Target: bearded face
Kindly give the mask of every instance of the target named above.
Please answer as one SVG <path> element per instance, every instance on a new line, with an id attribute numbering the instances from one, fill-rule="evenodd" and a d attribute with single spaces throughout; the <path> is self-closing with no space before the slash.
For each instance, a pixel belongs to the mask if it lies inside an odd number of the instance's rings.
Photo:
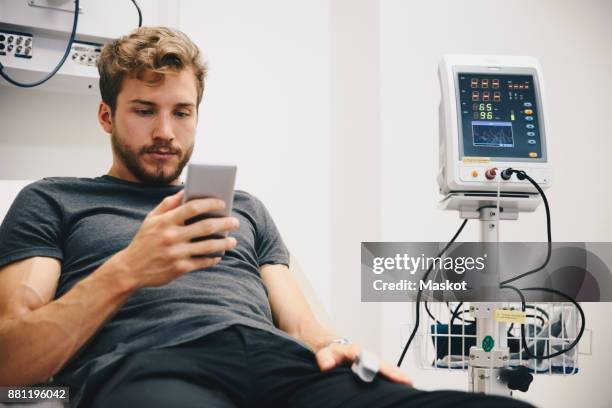
<path id="1" fill-rule="evenodd" d="M 144 184 L 159 186 L 170 184 L 179 177 L 183 169 L 189 161 L 194 147 L 194 142 L 185 150 L 171 142 L 158 139 L 150 145 L 143 146 L 139 148 L 131 146 L 125 142 L 126 138 L 113 131 L 111 135 L 111 139 L 113 151 L 117 158 L 119 158 L 134 177 Z"/>
<path id="2" fill-rule="evenodd" d="M 107 105 L 101 102 L 99 114 L 100 123 L 110 135 L 113 152 L 113 166 L 109 172 L 112 176 L 149 185 L 159 185 L 178 184 L 180 174 L 190 159 L 194 148 L 197 122 L 197 85 L 192 69 L 166 72 L 161 79 L 155 76 L 138 78 L 126 76 L 123 80 L 114 111 Z"/>

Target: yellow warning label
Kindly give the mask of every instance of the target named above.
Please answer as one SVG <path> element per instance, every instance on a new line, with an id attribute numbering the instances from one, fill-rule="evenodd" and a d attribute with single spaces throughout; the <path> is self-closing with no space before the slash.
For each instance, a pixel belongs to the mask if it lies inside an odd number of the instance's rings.
<path id="1" fill-rule="evenodd" d="M 512 310 L 496 309 L 494 313 L 494 319 L 499 322 L 513 323 L 518 324 L 523 324 L 526 319 L 526 313 L 522 311 L 516 310 Z"/>
<path id="2" fill-rule="evenodd" d="M 463 163 L 476 164 L 489 164 L 491 161 L 491 159 L 487 157 L 464 157 L 463 159 Z"/>

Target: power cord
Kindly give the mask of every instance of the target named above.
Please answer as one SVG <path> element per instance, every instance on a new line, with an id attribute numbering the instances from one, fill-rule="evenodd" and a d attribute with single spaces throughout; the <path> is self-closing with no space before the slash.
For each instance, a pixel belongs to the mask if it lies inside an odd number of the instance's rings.
<path id="1" fill-rule="evenodd" d="M 579 342 L 584 333 L 586 322 L 584 311 L 576 301 L 568 295 L 555 289 L 540 287 L 532 287 L 519 289 L 510 285 L 502 285 L 501 289 L 510 289 L 516 292 L 521 299 L 522 310 L 525 311 L 526 307 L 525 297 L 521 291 L 542 291 L 552 293 L 562 297 L 570 301 L 577 309 L 581 317 L 581 327 L 578 334 L 574 340 L 565 348 L 547 355 L 536 355 L 529 350 L 526 339 L 525 330 L 525 324 L 521 324 L 521 340 L 524 351 L 528 358 L 541 360 L 546 359 L 550 359 L 568 352 L 574 348 Z"/>
<path id="2" fill-rule="evenodd" d="M 466 320 L 460 316 L 466 311 L 459 311 L 458 309 L 462 306 L 464 302 L 459 302 L 459 303 L 454 310 L 450 307 L 449 302 L 445 302 L 448 308 L 452 315 L 452 319 L 450 321 L 450 325 L 452 326 L 455 319 L 458 319 L 463 322 L 470 323 L 474 323 L 476 320 Z M 442 324 L 440 320 L 433 315 L 429 308 L 429 302 L 425 300 L 424 305 L 425 309 L 430 318 L 436 322 L 436 324 Z"/>
<path id="3" fill-rule="evenodd" d="M 404 358 L 407 351 L 415 336 L 419 326 L 420 310 L 420 301 L 422 293 L 422 289 L 419 288 L 417 295 L 416 302 L 415 321 L 415 325 L 397 363 L 397 367 L 401 367 Z M 436 257 L 441 257 L 455 241 L 461 233 L 467 223 L 468 219 L 466 218 L 462 223 L 451 240 L 447 244 L 440 252 Z M 422 280 L 426 280 L 431 272 L 433 267 L 433 262 L 424 275 Z"/>
<path id="4" fill-rule="evenodd" d="M 450 326 L 453 326 L 455 319 L 459 319 L 463 322 L 473 324 L 471 323 L 475 323 L 475 320 L 467 320 L 460 316 L 462 315 L 467 311 L 463 310 L 459 310 L 464 303 L 465 302 L 459 302 L 458 304 L 452 312 L 452 317 L 450 321 Z"/>
<path id="5" fill-rule="evenodd" d="M 0 76 L 10 83 L 16 86 L 26 88 L 30 88 L 38 86 L 46 82 L 56 74 L 65 62 L 71 50 L 76 34 L 78 21 L 79 9 L 79 0 L 75 0 L 75 4 L 74 15 L 71 33 L 64 53 L 62 58 L 55 68 L 43 78 L 37 81 L 30 83 L 24 83 L 10 78 L 4 70 L 4 67 L 0 61 Z"/>
<path id="6" fill-rule="evenodd" d="M 521 180 L 527 179 L 531 183 L 541 196 L 545 207 L 547 227 L 547 255 L 545 261 L 538 267 L 521 274 L 515 277 L 502 281 L 499 285 L 506 285 L 524 277 L 535 273 L 545 268 L 549 262 L 551 257 L 552 247 L 551 221 L 549 204 L 546 195 L 542 189 L 525 171 L 509 168 L 501 172 L 501 177 L 506 180 L 510 178 L 513 173 L 516 174 L 518 179 Z"/>
<path id="7" fill-rule="evenodd" d="M 407 351 L 411 344 L 418 330 L 420 322 L 420 302 L 422 294 L 422 289 L 419 289 L 417 293 L 415 316 L 415 325 L 408 340 L 405 345 L 396 366 L 400 367 Z M 467 217 L 462 223 L 452 238 L 437 256 L 438 258 L 442 256 L 455 241 L 463 230 L 468 221 Z M 424 275 L 422 280 L 426 280 L 431 272 L 433 267 L 433 262 Z M 495 205 L 485 205 L 480 207 L 476 211 L 478 212 L 483 209 L 488 208 L 499 208 Z M 503 208 L 498 209 L 503 212 Z"/>
<path id="8" fill-rule="evenodd" d="M 522 310 L 525 311 L 526 307 L 524 296 L 521 291 L 540 291 L 552 293 L 562 297 L 570 301 L 576 308 L 580 314 L 581 318 L 581 327 L 577 336 L 574 341 L 570 343 L 568 347 L 547 355 L 537 355 L 531 352 L 527 346 L 525 331 L 525 325 L 521 323 L 521 339 L 525 352 L 528 357 L 540 360 L 545 359 L 550 359 L 568 352 L 576 346 L 581 338 L 584 332 L 586 321 L 583 310 L 579 304 L 572 298 L 566 294 L 555 289 L 540 287 L 523 288 L 519 289 L 508 284 L 515 281 L 535 273 L 545 268 L 550 261 L 552 250 L 552 244 L 551 223 L 550 210 L 547 198 L 544 192 L 537 182 L 530 177 L 525 171 L 509 168 L 501 172 L 501 178 L 508 180 L 514 172 L 519 180 L 528 180 L 538 192 L 542 198 L 545 207 L 547 227 L 547 256 L 543 263 L 538 267 L 507 280 L 501 282 L 499 287 L 513 290 L 518 293 L 521 298 Z"/>
<path id="9" fill-rule="evenodd" d="M 526 314 L 526 317 L 529 318 L 538 320 L 540 322 L 540 326 L 537 328 L 541 328 L 549 322 L 549 316 L 547 312 L 543 309 L 537 306 L 533 305 L 526 304 L 525 307 L 527 309 L 532 309 L 540 314 Z M 508 328 L 507 333 L 508 337 L 512 337 L 512 331 L 514 328 L 514 323 L 511 323 L 510 327 Z"/>
<path id="10" fill-rule="evenodd" d="M 137 0 L 131 0 L 136 9 L 138 13 L 139 20 L 138 25 L 138 27 L 142 27 L 142 13 L 140 8 L 136 1 Z"/>

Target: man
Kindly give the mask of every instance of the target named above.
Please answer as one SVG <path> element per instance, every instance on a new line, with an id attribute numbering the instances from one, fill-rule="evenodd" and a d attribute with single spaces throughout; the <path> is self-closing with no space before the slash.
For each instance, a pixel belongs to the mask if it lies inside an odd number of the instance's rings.
<path id="1" fill-rule="evenodd" d="M 202 98 L 206 69 L 196 45 L 176 29 L 143 27 L 103 48 L 98 64 L 102 99 L 98 114 L 100 124 L 111 137 L 114 161 L 107 175 L 94 178 L 45 178 L 26 187 L 16 199 L 0 229 L 0 385 L 28 385 L 44 382 L 51 378 L 72 388 L 72 405 L 100 407 L 283 406 L 308 407 L 364 406 L 526 406 L 508 399 L 483 397 L 457 392 L 426 393 L 412 388 L 410 380 L 397 368 L 382 361 L 379 375 L 372 384 L 360 381 L 347 367 L 361 351 L 358 345 L 348 344 L 316 320 L 288 270 L 289 256 L 273 221 L 261 202 L 247 193 L 236 190 L 232 217 L 202 220 L 187 226 L 184 221 L 198 214 L 221 210 L 225 203 L 209 198 L 182 203 L 183 192 L 179 177 L 193 150 L 199 105 Z M 230 231 L 228 238 L 197 241 L 193 238 Z M 203 256 L 225 250 L 223 258 Z"/>

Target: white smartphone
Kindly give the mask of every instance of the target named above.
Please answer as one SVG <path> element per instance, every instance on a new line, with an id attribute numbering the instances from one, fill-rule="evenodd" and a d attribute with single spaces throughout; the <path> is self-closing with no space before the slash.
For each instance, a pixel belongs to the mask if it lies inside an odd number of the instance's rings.
<path id="1" fill-rule="evenodd" d="M 193 199 L 202 198 L 215 198 L 223 200 L 226 204 L 225 209 L 221 211 L 201 214 L 184 221 L 186 225 L 205 219 L 213 217 L 226 217 L 231 215 L 233 203 L 235 179 L 237 170 L 237 166 L 233 165 L 216 165 L 189 163 L 187 170 L 187 175 L 183 203 Z M 215 234 L 191 239 L 194 242 L 209 239 L 217 239 L 227 237 L 228 231 L 223 232 L 225 233 Z M 200 255 L 206 257 L 219 257 L 224 255 L 224 251 L 219 253 Z"/>

